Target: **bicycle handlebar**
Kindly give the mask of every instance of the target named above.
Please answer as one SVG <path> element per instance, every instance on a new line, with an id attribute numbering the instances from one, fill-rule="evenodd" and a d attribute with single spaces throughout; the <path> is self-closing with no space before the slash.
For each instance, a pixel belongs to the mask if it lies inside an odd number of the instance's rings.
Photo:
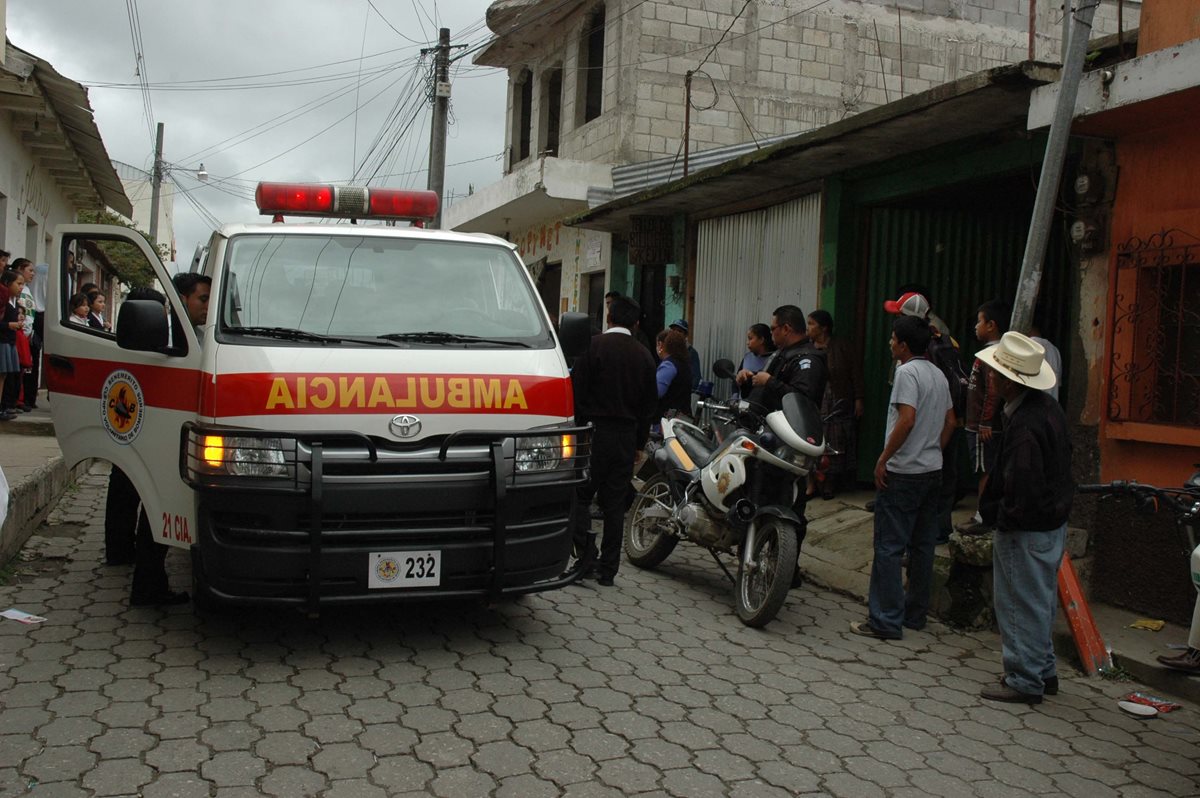
<path id="1" fill-rule="evenodd" d="M 1176 488 L 1163 488 L 1134 481 L 1116 480 L 1106 483 L 1078 485 L 1076 490 L 1080 493 L 1090 493 L 1106 495 L 1132 495 L 1140 500 L 1154 499 L 1163 501 L 1172 511 L 1183 514 L 1190 514 L 1200 507 L 1200 491 L 1184 487 Z"/>

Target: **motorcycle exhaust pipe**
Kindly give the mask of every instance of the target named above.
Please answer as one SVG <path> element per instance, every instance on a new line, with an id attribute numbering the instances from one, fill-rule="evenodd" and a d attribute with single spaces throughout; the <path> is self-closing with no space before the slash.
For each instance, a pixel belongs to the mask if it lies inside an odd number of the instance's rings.
<path id="1" fill-rule="evenodd" d="M 743 523 L 749 523 L 753 518 L 756 512 L 756 508 L 754 504 L 745 498 L 736 501 L 732 509 L 731 514 L 732 518 L 737 521 Z"/>

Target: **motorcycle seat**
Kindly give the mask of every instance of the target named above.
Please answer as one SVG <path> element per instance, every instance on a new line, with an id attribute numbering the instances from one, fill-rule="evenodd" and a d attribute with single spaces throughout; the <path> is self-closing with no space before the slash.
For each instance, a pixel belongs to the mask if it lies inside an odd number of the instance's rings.
<path id="1" fill-rule="evenodd" d="M 715 443 L 702 436 L 693 433 L 685 429 L 677 429 L 676 437 L 687 453 L 698 466 L 707 464 L 716 448 Z"/>

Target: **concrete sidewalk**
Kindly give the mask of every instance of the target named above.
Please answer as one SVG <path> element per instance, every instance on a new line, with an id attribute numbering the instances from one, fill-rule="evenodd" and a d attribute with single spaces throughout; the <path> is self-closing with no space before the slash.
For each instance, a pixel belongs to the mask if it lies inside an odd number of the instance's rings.
<path id="1" fill-rule="evenodd" d="M 865 605 L 869 589 L 870 570 L 873 556 L 873 516 L 864 506 L 875 496 L 871 490 L 838 495 L 834 500 L 815 499 L 808 504 L 809 529 L 801 557 L 801 565 L 807 577 L 817 584 L 859 599 Z M 1137 680 L 1154 689 L 1195 702 L 1200 702 L 1200 677 L 1192 677 L 1160 667 L 1155 660 L 1158 654 L 1174 655 L 1179 652 L 1166 646 L 1186 642 L 1188 629 L 1168 623 L 1159 633 L 1127 628 L 1141 615 L 1119 608 L 1094 603 L 1090 608 L 1100 632 L 1111 652 L 1115 664 Z M 1078 667 L 1079 656 L 1060 607 L 1057 617 L 1055 644 L 1061 660 Z M 973 500 L 969 498 L 961 502 L 953 514 L 955 523 L 966 521 L 975 511 Z M 938 557 L 949 557 L 948 546 L 939 546 Z"/>
<path id="2" fill-rule="evenodd" d="M 68 470 L 56 439 L 45 391 L 39 396 L 38 407 L 9 421 L 0 422 L 0 465 L 9 484 L 10 495 L 7 516 L 0 531 L 0 565 L 16 554 L 70 485 L 87 470 L 87 462 Z"/>

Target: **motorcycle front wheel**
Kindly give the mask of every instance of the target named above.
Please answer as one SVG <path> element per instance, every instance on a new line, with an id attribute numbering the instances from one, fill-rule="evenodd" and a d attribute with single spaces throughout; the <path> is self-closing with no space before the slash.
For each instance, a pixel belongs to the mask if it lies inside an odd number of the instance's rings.
<path id="1" fill-rule="evenodd" d="M 627 560 L 636 567 L 650 569 L 661 563 L 674 549 L 678 541 L 668 519 L 673 508 L 673 500 L 666 478 L 661 474 L 655 474 L 643 484 L 625 518 L 624 537 L 624 548 Z"/>
<path id="2" fill-rule="evenodd" d="M 779 518 L 769 517 L 763 520 L 757 530 L 752 547 L 744 544 L 741 551 L 736 588 L 736 610 L 741 621 L 748 626 L 758 628 L 764 626 L 777 615 L 790 589 L 797 562 L 797 534 L 793 524 Z"/>

